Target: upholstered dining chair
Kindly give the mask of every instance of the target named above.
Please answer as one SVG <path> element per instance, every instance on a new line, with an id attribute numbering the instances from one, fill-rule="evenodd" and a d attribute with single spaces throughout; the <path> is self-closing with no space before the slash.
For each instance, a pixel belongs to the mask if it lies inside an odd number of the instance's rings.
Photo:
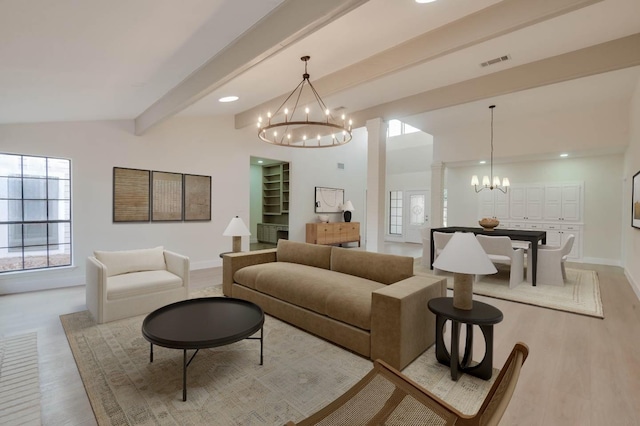
<path id="1" fill-rule="evenodd" d="M 542 245 L 538 247 L 537 262 L 537 283 L 558 286 L 563 286 L 566 279 L 565 261 L 572 248 L 575 239 L 574 235 L 569 235 L 562 246 L 552 246 Z"/>
<path id="2" fill-rule="evenodd" d="M 333 425 L 435 425 L 490 426 L 498 425 L 513 395 L 519 376 L 521 368 L 528 355 L 528 348 L 526 344 L 519 342 L 514 347 L 477 413 L 473 416 L 465 415 L 384 362 L 376 359 L 372 370 L 349 390 L 332 402 L 311 416 L 297 423 L 289 422 L 286 426 Z"/>
<path id="3" fill-rule="evenodd" d="M 434 247 L 434 262 L 452 237 L 454 233 L 446 233 L 434 231 L 433 233 Z M 434 274 L 438 274 L 440 271 L 435 268 L 433 268 Z"/>
<path id="4" fill-rule="evenodd" d="M 498 264 L 505 264 L 510 266 L 509 288 L 513 288 L 523 282 L 524 278 L 524 251 L 520 248 L 514 249 L 510 238 L 505 236 L 495 236 L 475 235 L 478 241 L 489 257 L 492 262 Z M 479 279 L 478 275 L 476 278 Z"/>

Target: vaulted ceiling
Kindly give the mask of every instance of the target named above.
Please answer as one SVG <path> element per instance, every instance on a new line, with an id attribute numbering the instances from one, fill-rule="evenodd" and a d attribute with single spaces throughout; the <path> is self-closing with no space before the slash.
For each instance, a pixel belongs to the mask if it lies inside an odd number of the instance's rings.
<path id="1" fill-rule="evenodd" d="M 301 79 L 303 67 L 299 57 L 310 54 L 310 78 L 330 108 L 343 107 L 360 125 L 372 117 L 403 118 L 427 132 L 462 118 L 486 117 L 486 108 L 476 108 L 475 102 L 497 98 L 520 107 L 508 110 L 529 114 L 548 106 L 551 86 L 558 107 L 615 99 L 629 99 L 640 76 L 640 1 L 634 0 L 443 0 L 421 5 L 412 0 L 172 0 L 113 0 L 105 1 L 61 0 L 55 2 L 9 0 L 0 4 L 0 123 L 120 119 L 135 119 L 138 134 L 174 114 L 191 115 L 234 114 L 237 128 L 253 124 L 257 115 L 277 106 Z M 480 64 L 505 55 L 510 59 L 483 68 Z M 222 104 L 217 99 L 229 95 L 239 96 L 238 102 Z"/>

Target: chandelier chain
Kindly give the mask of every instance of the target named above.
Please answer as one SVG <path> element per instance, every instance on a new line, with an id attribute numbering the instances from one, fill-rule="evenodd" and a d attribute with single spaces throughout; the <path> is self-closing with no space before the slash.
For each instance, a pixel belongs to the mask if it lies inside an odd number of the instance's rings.
<path id="1" fill-rule="evenodd" d="M 491 105 L 493 106 L 490 106 L 491 112 L 491 129 L 490 133 L 491 145 L 490 171 L 490 188 L 493 189 L 493 152 L 494 150 L 493 146 L 494 132 L 493 128 L 494 118 L 494 111 L 495 105 Z"/>
<path id="2" fill-rule="evenodd" d="M 490 176 L 488 177 L 485 175 L 483 179 L 483 184 L 479 188 L 479 183 L 478 176 L 473 175 L 471 184 L 474 188 L 476 193 L 486 189 L 492 190 L 497 189 L 506 194 L 507 193 L 507 189 L 510 185 L 509 179 L 505 177 L 501 186 L 499 178 L 494 176 L 493 166 L 494 154 L 494 111 L 495 105 L 490 105 L 489 107 L 491 111 L 490 130 Z"/>

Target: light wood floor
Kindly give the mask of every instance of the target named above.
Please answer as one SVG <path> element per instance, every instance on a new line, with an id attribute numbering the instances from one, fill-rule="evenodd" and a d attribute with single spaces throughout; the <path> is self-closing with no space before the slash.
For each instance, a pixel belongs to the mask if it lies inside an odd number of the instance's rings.
<path id="1" fill-rule="evenodd" d="M 640 425 L 640 304 L 620 268 L 591 265 L 571 265 L 598 271 L 606 319 L 602 320 L 494 299 L 476 297 L 501 309 L 505 320 L 495 327 L 495 366 L 500 368 L 515 342 L 524 341 L 531 350 L 512 401 L 502 421 L 504 425 L 587 425 Z M 96 423 L 58 316 L 85 309 L 84 286 L 38 292 L 0 296 L 0 338 L 30 332 L 38 332 L 39 362 L 42 397 L 42 420 L 44 425 L 92 425 Z M 222 282 L 218 269 L 195 271 L 191 275 L 194 287 L 204 287 Z M 422 252 L 413 245 L 393 245 L 383 248 L 387 251 L 419 257 Z M 476 339 L 475 354 L 482 354 L 481 339 Z"/>

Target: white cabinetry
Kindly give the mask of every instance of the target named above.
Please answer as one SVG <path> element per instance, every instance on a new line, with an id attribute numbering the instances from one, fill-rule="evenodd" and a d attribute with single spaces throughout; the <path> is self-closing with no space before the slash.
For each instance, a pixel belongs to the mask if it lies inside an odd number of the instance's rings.
<path id="1" fill-rule="evenodd" d="M 562 246 L 570 234 L 575 236 L 574 243 L 568 258 L 572 260 L 582 259 L 582 237 L 583 182 L 577 182 L 549 183 L 521 184 L 510 187 L 507 194 L 495 190 L 491 191 L 482 191 L 479 195 L 479 218 L 488 217 L 498 218 L 500 222 L 500 227 L 527 230 L 539 230 L 546 231 L 547 235 L 546 244 L 550 246 Z"/>
<path id="2" fill-rule="evenodd" d="M 582 225 L 554 224 L 546 224 L 543 229 L 547 232 L 547 240 L 546 245 L 553 246 L 563 246 L 570 234 L 574 236 L 574 241 L 571 252 L 569 253 L 568 258 L 574 260 L 582 258 Z"/>
<path id="3" fill-rule="evenodd" d="M 542 220 L 542 208 L 544 197 L 544 187 L 541 185 L 531 185 L 529 186 L 515 186 L 510 189 L 510 218 L 517 220 Z"/>
<path id="4" fill-rule="evenodd" d="M 507 220 L 509 217 L 509 197 L 508 193 L 506 194 L 499 190 L 491 190 L 489 191 L 485 190 L 479 193 L 480 201 L 479 215 L 478 219 L 487 218 L 496 218 L 502 220 Z"/>
<path id="5" fill-rule="evenodd" d="M 550 220 L 569 221 L 576 222 L 580 221 L 581 215 L 580 201 L 581 199 L 582 186 L 578 184 L 554 184 L 552 185 L 546 185 L 544 196 L 544 220 Z"/>

